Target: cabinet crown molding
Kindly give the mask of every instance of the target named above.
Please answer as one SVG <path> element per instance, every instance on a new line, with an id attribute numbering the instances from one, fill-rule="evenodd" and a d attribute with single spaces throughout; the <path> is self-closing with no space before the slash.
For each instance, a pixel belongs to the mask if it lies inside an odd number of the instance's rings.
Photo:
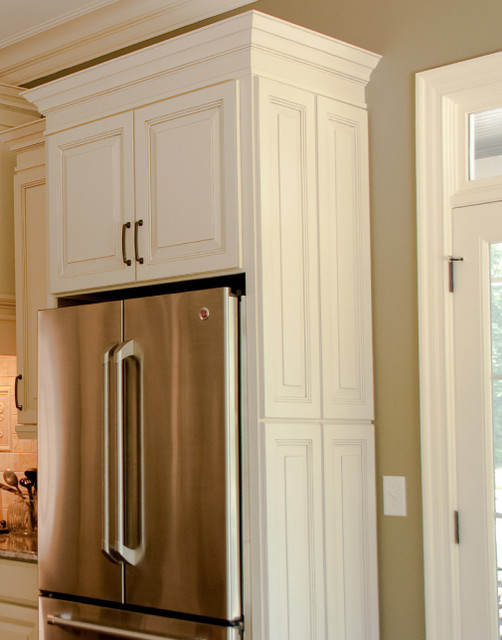
<path id="1" fill-rule="evenodd" d="M 48 133 L 65 127 L 142 105 L 152 101 L 195 89 L 202 84 L 221 82 L 230 77 L 258 74 L 301 85 L 351 103 L 365 107 L 365 87 L 381 56 L 314 31 L 253 10 L 176 37 L 25 91 L 22 96 L 36 105 L 41 113 L 48 116 Z"/>

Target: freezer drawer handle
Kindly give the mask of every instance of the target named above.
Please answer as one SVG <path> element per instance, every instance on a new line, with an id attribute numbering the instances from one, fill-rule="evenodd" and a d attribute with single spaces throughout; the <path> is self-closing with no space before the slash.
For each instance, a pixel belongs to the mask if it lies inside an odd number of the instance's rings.
<path id="1" fill-rule="evenodd" d="M 131 565 L 137 565 L 144 554 L 144 542 L 145 538 L 144 525 L 145 520 L 144 513 L 144 498 L 143 494 L 144 482 L 143 441 L 143 352 L 139 344 L 132 339 L 121 344 L 113 356 L 116 366 L 117 394 L 117 432 L 116 436 L 117 442 L 117 484 L 118 490 L 117 499 L 118 525 L 116 550 L 125 562 Z M 125 400 L 124 361 L 129 358 L 134 359 L 139 367 L 138 419 L 139 451 L 139 504 L 135 510 L 139 526 L 139 543 L 135 548 L 131 548 L 125 544 L 125 486 L 126 470 L 124 434 L 128 417 L 124 410 Z"/>
<path id="2" fill-rule="evenodd" d="M 111 636 L 122 638 L 126 640 L 181 640 L 170 636 L 166 636 L 116 628 L 101 625 L 48 614 L 47 617 L 47 623 L 53 625 L 74 629 L 82 630 L 105 634 Z M 192 640 L 207 640 L 199 637 Z"/>

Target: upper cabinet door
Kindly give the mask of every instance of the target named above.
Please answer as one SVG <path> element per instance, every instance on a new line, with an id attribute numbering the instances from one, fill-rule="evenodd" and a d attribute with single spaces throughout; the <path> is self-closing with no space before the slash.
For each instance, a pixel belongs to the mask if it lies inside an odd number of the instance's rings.
<path id="1" fill-rule="evenodd" d="M 133 281 L 135 277 L 133 250 L 134 199 L 133 146 L 133 113 L 124 113 L 63 131 L 48 138 L 49 189 L 51 242 L 51 289 L 53 293 L 122 284 Z"/>
<path id="2" fill-rule="evenodd" d="M 190 274 L 219 271 L 240 266 L 239 229 L 240 225 L 237 134 L 237 82 L 231 81 L 194 91 L 135 110 L 136 206 L 136 225 L 138 256 L 137 268 L 138 280 L 148 280 Z"/>
<path id="3" fill-rule="evenodd" d="M 258 83 L 259 101 L 260 198 L 262 321 L 264 376 L 264 412 L 266 417 L 289 417 L 320 418 L 320 366 L 318 314 L 318 283 L 316 180 L 315 167 L 316 161 L 315 94 L 294 87 L 260 78 Z"/>
<path id="4" fill-rule="evenodd" d="M 319 257 L 322 268 L 320 273 L 323 400 L 323 416 L 329 419 L 373 419 L 373 407 L 370 246 L 367 116 L 366 110 L 318 96 L 318 164 L 319 198 Z"/>

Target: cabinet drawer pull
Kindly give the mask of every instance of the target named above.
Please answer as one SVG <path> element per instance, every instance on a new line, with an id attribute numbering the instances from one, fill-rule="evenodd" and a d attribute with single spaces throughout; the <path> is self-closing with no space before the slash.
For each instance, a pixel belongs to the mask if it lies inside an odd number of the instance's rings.
<path id="1" fill-rule="evenodd" d="M 20 374 L 16 376 L 15 381 L 14 393 L 15 397 L 15 403 L 16 409 L 21 410 L 23 409 L 23 406 L 19 404 L 18 399 L 18 384 L 19 380 L 22 380 L 22 374 Z"/>
<path id="2" fill-rule="evenodd" d="M 143 226 L 143 220 L 138 220 L 135 224 L 134 244 L 135 252 L 135 259 L 138 263 L 143 264 L 144 260 L 142 257 L 139 257 L 138 242 L 138 227 Z"/>
<path id="3" fill-rule="evenodd" d="M 127 222 L 122 225 L 122 255 L 123 261 L 127 266 L 131 266 L 131 260 L 127 258 L 126 253 L 126 230 L 130 228 L 131 226 L 131 222 Z"/>

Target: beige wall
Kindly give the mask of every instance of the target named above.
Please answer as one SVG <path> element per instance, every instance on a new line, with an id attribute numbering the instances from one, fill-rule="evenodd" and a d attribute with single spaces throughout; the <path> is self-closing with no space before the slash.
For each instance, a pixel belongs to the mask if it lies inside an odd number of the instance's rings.
<path id="1" fill-rule="evenodd" d="M 498 0 L 362 0 L 259 0 L 243 9 L 255 8 L 379 53 L 384 56 L 373 75 L 368 92 L 370 115 L 370 140 L 374 350 L 375 368 L 379 559 L 381 630 L 381 640 L 425 640 L 421 503 L 416 262 L 416 231 L 414 141 L 414 77 L 416 72 L 473 57 L 502 50 L 502 3 Z M 404 475 L 407 481 L 408 516 L 404 518 L 382 516 L 382 475 Z"/>
<path id="2" fill-rule="evenodd" d="M 253 7 L 374 51 L 383 56 L 369 86 L 372 225 L 372 248 L 378 508 L 381 640 L 423 640 L 425 636 L 421 504 L 416 263 L 416 231 L 414 141 L 414 76 L 416 72 L 464 59 L 502 50 L 502 3 L 498 0 L 420 0 L 308 0 L 259 0 Z M 383 475 L 406 475 L 408 495 L 408 518 L 383 517 L 381 488 Z"/>

